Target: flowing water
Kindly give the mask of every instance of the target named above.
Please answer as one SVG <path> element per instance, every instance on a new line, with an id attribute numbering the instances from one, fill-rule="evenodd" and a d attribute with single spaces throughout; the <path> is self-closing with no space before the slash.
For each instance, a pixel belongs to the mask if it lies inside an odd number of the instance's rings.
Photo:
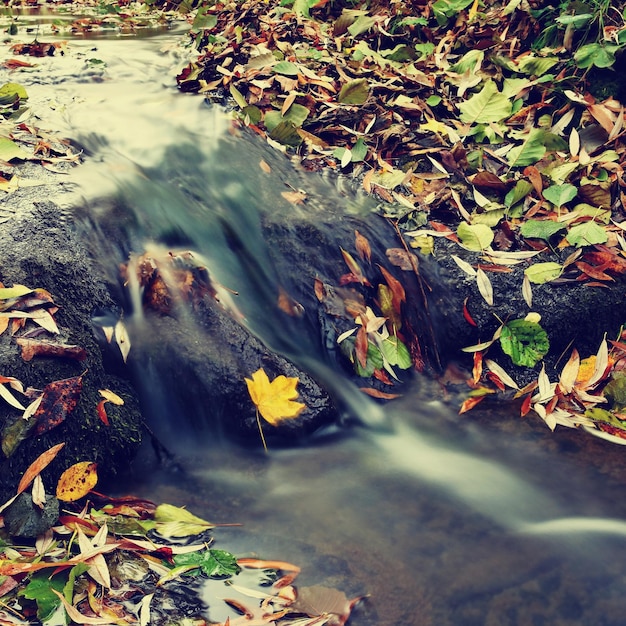
<path id="1" fill-rule="evenodd" d="M 185 417 L 171 412 L 160 417 L 171 425 L 167 443 L 176 452 L 185 471 L 173 472 L 147 464 L 128 488 L 138 495 L 187 507 L 213 522 L 243 524 L 216 530 L 218 546 L 237 552 L 290 561 L 302 566 L 301 583 L 336 586 L 352 596 L 369 594 L 350 620 L 355 626 L 590 625 L 624 624 L 626 611 L 626 470 L 621 447 L 570 432 L 549 433 L 538 420 L 521 420 L 498 409 L 459 418 L 437 385 L 419 380 L 396 402 L 382 407 L 366 399 L 322 360 L 306 317 L 287 326 L 274 316 L 269 296 L 282 277 L 262 236 L 261 216 L 279 215 L 288 233 L 290 221 L 309 211 L 331 230 L 346 217 L 369 210 L 371 201 L 321 175 L 297 173 L 287 159 L 254 137 L 230 133 L 226 114 L 197 97 L 177 93 L 173 77 L 186 56 L 176 33 L 165 32 L 152 37 L 69 41 L 66 56 L 38 59 L 39 69 L 10 78 L 26 85 L 37 124 L 72 138 L 88 152 L 87 162 L 74 173 L 57 201 L 89 219 L 90 235 L 99 237 L 100 264 L 113 275 L 129 251 L 108 236 L 112 218 L 139 250 L 149 241 L 180 242 L 202 254 L 215 278 L 240 294 L 236 303 L 247 323 L 264 341 L 315 373 L 349 406 L 358 423 L 313 437 L 307 445 L 274 449 L 267 455 L 222 441 L 185 438 Z M 297 209 L 280 196 L 287 186 L 305 189 L 311 201 Z M 168 381 L 143 379 L 148 389 L 164 388 Z M 262 158 L 273 168 L 269 177 L 257 166 Z"/>

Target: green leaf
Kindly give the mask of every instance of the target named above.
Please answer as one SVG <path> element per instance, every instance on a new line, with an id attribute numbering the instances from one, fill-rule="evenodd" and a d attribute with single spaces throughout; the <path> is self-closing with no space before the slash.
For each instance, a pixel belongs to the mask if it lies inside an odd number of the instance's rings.
<path id="1" fill-rule="evenodd" d="M 175 555 L 172 559 L 177 567 L 187 567 L 192 566 L 196 568 L 200 568 L 205 575 L 212 578 L 219 578 L 230 577 L 239 573 L 241 569 L 234 555 L 226 551 L 218 549 L 209 549 L 201 551 Z"/>
<path id="2" fill-rule="evenodd" d="M 497 122 L 510 116 L 512 111 L 512 105 L 509 99 L 498 91 L 496 84 L 493 81 L 489 80 L 480 92 L 465 102 L 458 104 L 461 114 L 460 119 L 465 123 L 473 124 L 478 123 L 486 123 Z"/>
<path id="3" fill-rule="evenodd" d="M 603 44 L 595 42 L 581 46 L 574 54 L 574 60 L 577 66 L 582 69 L 586 69 L 590 68 L 594 65 L 599 68 L 608 68 L 615 64 L 615 54 L 619 49 L 619 45 Z"/>
<path id="4" fill-rule="evenodd" d="M 602 422 L 626 431 L 626 422 L 620 419 L 609 411 L 598 407 L 594 407 L 586 410 L 584 416 L 596 422 Z"/>
<path id="5" fill-rule="evenodd" d="M 547 188 L 543 192 L 544 198 L 546 199 L 554 205 L 559 208 L 576 197 L 577 193 L 577 189 L 574 185 L 568 184 L 557 185 L 553 185 Z"/>
<path id="6" fill-rule="evenodd" d="M 168 504 L 161 504 L 156 509 L 154 517 L 156 524 L 156 529 L 163 537 L 184 537 L 196 535 L 214 527 L 212 524 L 192 514 L 183 508 Z"/>
<path id="7" fill-rule="evenodd" d="M 517 319 L 509 322 L 502 327 L 500 342 L 503 351 L 510 356 L 514 364 L 519 366 L 534 367 L 547 353 L 549 349 L 549 342 L 547 334 L 543 328 L 537 323 L 521 319 Z"/>
<path id="8" fill-rule="evenodd" d="M 364 138 L 359 138 L 352 148 L 352 153 L 351 162 L 360 162 L 364 160 L 367 154 L 368 148 L 363 139 Z"/>
<path id="9" fill-rule="evenodd" d="M 564 224 L 549 220 L 528 220 L 523 223 L 520 230 L 523 237 L 528 238 L 535 238 L 547 241 L 555 234 L 565 228 Z"/>
<path id="10" fill-rule="evenodd" d="M 16 101 L 28 99 L 27 93 L 24 87 L 17 83 L 5 83 L 0 89 L 0 105 L 6 105 L 15 103 Z"/>
<path id="11" fill-rule="evenodd" d="M 473 251 L 481 251 L 488 247 L 492 242 L 494 238 L 494 234 L 490 228 L 483 224 L 469 224 L 465 222 L 461 222 L 457 229 L 457 235 L 466 248 Z"/>
<path id="12" fill-rule="evenodd" d="M 436 95 L 432 95 L 427 98 L 426 103 L 428 106 L 432 107 L 436 106 L 440 104 L 442 100 L 441 96 Z"/>
<path id="13" fill-rule="evenodd" d="M 505 197 L 504 203 L 507 208 L 510 208 L 519 202 L 529 194 L 533 190 L 533 185 L 528 181 L 522 179 L 517 181 L 515 187 L 508 192 Z"/>
<path id="14" fill-rule="evenodd" d="M 191 31 L 208 30 L 213 29 L 217 24 L 217 15 L 208 11 L 213 9 L 212 5 L 211 7 L 203 7 L 199 8 L 195 18 L 194 19 L 191 27 Z"/>
<path id="15" fill-rule="evenodd" d="M 554 57 L 535 57 L 532 55 L 523 56 L 518 65 L 519 71 L 530 76 L 541 76 L 547 72 L 559 62 L 558 58 Z"/>
<path id="16" fill-rule="evenodd" d="M 291 146 L 298 146 L 302 141 L 302 137 L 298 134 L 296 126 L 290 120 L 284 120 L 275 126 L 269 134 L 270 138 L 284 145 Z"/>
<path id="17" fill-rule="evenodd" d="M 626 408 L 626 374 L 622 372 L 618 372 L 613 374 L 611 379 L 608 384 L 604 388 L 603 393 L 611 400 L 613 404 L 620 409 Z"/>
<path id="18" fill-rule="evenodd" d="M 485 54 L 483 50 L 473 49 L 464 54 L 463 57 L 448 69 L 448 71 L 459 74 L 463 74 L 468 71 L 474 74 L 476 70 L 480 68 L 484 60 Z"/>
<path id="19" fill-rule="evenodd" d="M 298 66 L 292 62 L 288 61 L 281 61 L 272 66 L 272 70 L 276 73 L 289 76 L 297 76 L 299 72 Z"/>
<path id="20" fill-rule="evenodd" d="M 412 363 L 410 355 L 406 345 L 395 336 L 390 336 L 381 342 L 380 348 L 384 357 L 391 366 L 397 366 L 401 369 L 407 369 L 411 367 Z"/>
<path id="21" fill-rule="evenodd" d="M 15 142 L 5 137 L 0 137 L 0 160 L 9 162 L 13 159 L 20 159 L 24 160 L 30 158 L 30 155 L 19 147 Z"/>
<path id="22" fill-rule="evenodd" d="M 229 90 L 231 95 L 239 107 L 242 109 L 246 107 L 248 103 L 242 93 L 231 83 Z"/>
<path id="23" fill-rule="evenodd" d="M 351 104 L 360 105 L 365 103 L 369 96 L 369 88 L 367 80 L 364 78 L 360 78 L 351 81 L 343 85 L 338 96 L 338 102 L 345 104 Z"/>
<path id="24" fill-rule="evenodd" d="M 545 262 L 541 263 L 536 263 L 525 269 L 524 273 L 530 282 L 536 284 L 543 284 L 554 280 L 560 276 L 563 270 L 562 265 L 554 262 Z"/>
<path id="25" fill-rule="evenodd" d="M 70 569 L 67 582 L 63 586 L 63 594 L 68 603 L 72 603 L 75 584 L 76 578 L 87 571 L 91 565 L 84 563 L 79 563 Z"/>
<path id="26" fill-rule="evenodd" d="M 603 227 L 592 221 L 574 226 L 570 229 L 566 237 L 569 243 L 579 248 L 584 246 L 603 243 L 607 243 L 608 237 L 607 232 Z"/>
<path id="27" fill-rule="evenodd" d="M 61 602 L 60 599 L 53 591 L 62 592 L 65 585 L 65 580 L 60 576 L 50 578 L 50 572 L 37 572 L 32 575 L 29 584 L 19 594 L 30 600 L 34 600 L 37 605 L 37 617 L 42 623 L 50 618 Z"/>
<path id="28" fill-rule="evenodd" d="M 0 288 L 0 300 L 5 300 L 17 298 L 30 293 L 34 290 L 22 285 L 15 285 L 11 287 Z"/>
<path id="29" fill-rule="evenodd" d="M 372 17 L 367 15 L 359 15 L 355 21 L 348 27 L 348 31 L 353 38 L 367 31 L 371 28 L 376 24 L 376 20 Z"/>
<path id="30" fill-rule="evenodd" d="M 545 131 L 538 129 L 532 129 L 528 135 L 524 143 L 520 146 L 515 147 L 508 152 L 506 156 L 511 167 L 524 167 L 535 163 L 541 159 L 545 154 L 546 150 L 544 143 L 544 139 Z"/>

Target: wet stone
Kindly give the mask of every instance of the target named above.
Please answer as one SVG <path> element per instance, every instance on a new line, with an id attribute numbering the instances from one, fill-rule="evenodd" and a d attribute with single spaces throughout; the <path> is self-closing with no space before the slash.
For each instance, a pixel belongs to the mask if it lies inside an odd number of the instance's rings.
<path id="1" fill-rule="evenodd" d="M 59 513 L 59 501 L 53 496 L 47 496 L 43 509 L 33 503 L 30 493 L 21 493 L 12 505 L 8 508 L 4 514 L 4 521 L 5 527 L 11 537 L 17 537 L 29 539 L 33 539 L 42 534 L 54 525 L 58 521 Z"/>

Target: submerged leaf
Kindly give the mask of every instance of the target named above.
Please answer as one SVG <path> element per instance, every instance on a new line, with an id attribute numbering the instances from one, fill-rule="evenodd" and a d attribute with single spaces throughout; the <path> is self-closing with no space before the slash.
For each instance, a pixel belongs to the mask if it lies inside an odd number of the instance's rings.
<path id="1" fill-rule="evenodd" d="M 199 568 L 206 576 L 214 578 L 221 578 L 230 577 L 239 573 L 241 569 L 235 556 L 229 552 L 219 549 L 209 549 L 201 551 L 175 555 L 173 559 L 176 566 L 191 566 L 195 568 Z"/>

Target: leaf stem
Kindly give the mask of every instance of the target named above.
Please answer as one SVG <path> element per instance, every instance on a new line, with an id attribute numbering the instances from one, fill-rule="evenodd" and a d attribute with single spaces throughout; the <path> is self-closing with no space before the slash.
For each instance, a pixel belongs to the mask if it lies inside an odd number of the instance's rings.
<path id="1" fill-rule="evenodd" d="M 268 449 L 266 443 L 260 419 L 259 412 L 258 408 L 257 407 L 256 414 L 256 418 L 260 434 L 264 449 L 266 454 L 268 453 Z"/>

